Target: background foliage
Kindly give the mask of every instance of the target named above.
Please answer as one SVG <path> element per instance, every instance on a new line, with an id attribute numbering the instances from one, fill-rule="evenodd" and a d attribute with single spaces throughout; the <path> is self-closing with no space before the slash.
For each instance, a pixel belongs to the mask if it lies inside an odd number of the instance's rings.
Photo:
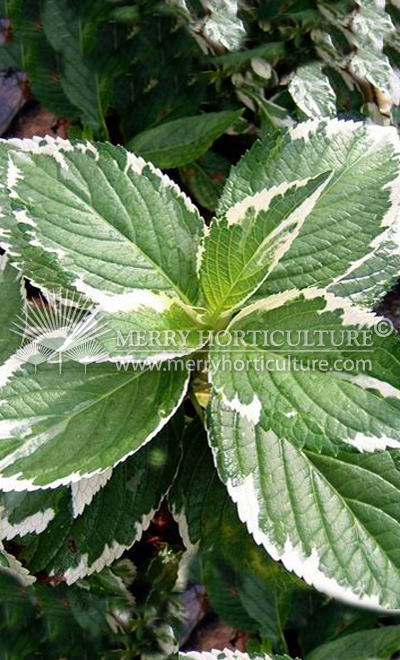
<path id="1" fill-rule="evenodd" d="M 56 114 L 71 120 L 70 135 L 106 139 L 125 144 L 163 168 L 179 167 L 181 179 L 202 206 L 214 211 L 220 187 L 230 165 L 255 137 L 292 124 L 307 117 L 341 115 L 369 118 L 379 124 L 397 123 L 400 88 L 397 69 L 400 64 L 400 42 L 396 28 L 400 23 L 400 11 L 395 2 L 387 2 L 385 8 L 376 0 L 293 0 L 268 2 L 213 0 L 138 0 L 130 5 L 117 0 L 29 0 L 3 0 L 0 12 L 11 21 L 12 31 L 0 48 L 0 65 L 9 70 L 21 69 L 27 72 L 32 92 L 42 105 Z M 208 149 L 227 129 L 231 138 L 217 144 L 217 152 Z"/>

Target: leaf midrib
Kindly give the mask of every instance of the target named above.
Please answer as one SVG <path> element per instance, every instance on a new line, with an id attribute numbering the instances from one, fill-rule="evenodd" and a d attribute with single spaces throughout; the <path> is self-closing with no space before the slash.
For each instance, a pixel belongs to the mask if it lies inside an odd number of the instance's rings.
<path id="1" fill-rule="evenodd" d="M 206 134 L 203 127 L 203 135 L 200 135 L 200 141 L 198 137 L 190 137 L 187 141 L 172 143 L 165 146 L 147 148 L 136 145 L 136 147 L 139 151 L 140 155 L 146 155 L 154 153 L 157 154 L 161 152 L 167 152 L 179 148 L 189 147 L 193 144 L 198 144 L 199 142 L 203 143 L 215 140 L 215 134 L 220 134 L 221 126 L 227 124 L 227 121 L 223 122 L 221 120 L 218 131 L 216 126 L 213 131 Z M 161 133 L 161 128 L 165 128 L 166 124 L 149 129 L 145 132 L 155 132 L 157 131 Z M 236 120 L 232 118 L 227 127 L 228 128 Z M 198 116 L 204 117 L 212 113 L 206 113 Z M 135 148 L 135 144 L 131 144 L 130 149 L 134 150 Z M 176 122 L 180 120 L 172 120 Z"/>
<path id="2" fill-rule="evenodd" d="M 150 370 L 144 370 L 139 372 L 135 372 L 132 377 L 95 399 L 88 402 L 87 405 L 83 405 L 74 413 L 68 415 L 62 416 L 59 414 L 52 414 L 46 415 L 46 419 L 57 418 L 56 425 L 60 423 L 60 419 L 65 420 L 68 425 L 73 418 L 79 417 L 80 414 L 85 412 L 91 407 L 96 405 L 114 394 L 119 390 L 129 385 L 144 374 L 148 374 Z M 50 393 L 54 391 L 54 389 L 48 389 L 40 388 L 40 393 L 48 392 Z M 26 437 L 26 441 L 29 441 L 36 434 L 32 434 Z M 54 425 L 48 427 L 48 429 L 54 428 Z M 8 402 L 14 397 L 9 397 Z M 18 393 L 18 397 L 21 397 L 20 393 Z M 156 373 L 162 373 L 157 371 Z"/>
<path id="3" fill-rule="evenodd" d="M 217 316 L 219 313 L 226 312 L 234 313 L 240 305 L 244 304 L 262 285 L 266 280 L 272 271 L 270 269 L 273 262 L 269 264 L 263 264 L 254 275 L 256 275 L 266 269 L 267 271 L 263 276 L 260 282 L 254 285 L 249 292 L 232 307 L 227 307 L 227 302 L 232 296 L 232 292 L 239 281 L 248 278 L 243 278 L 243 274 L 246 270 L 251 268 L 252 263 L 258 259 L 261 251 L 265 248 L 267 243 L 270 242 L 270 234 L 264 238 L 248 261 L 243 266 L 235 278 L 233 282 L 230 283 L 229 288 L 224 294 L 222 301 L 212 310 L 213 316 Z M 297 206 L 293 206 L 290 212 L 286 217 L 282 218 L 280 222 L 284 222 L 294 210 Z M 279 240 L 282 239 L 282 233 L 278 233 L 276 237 L 277 242 L 280 244 Z M 203 289 L 204 295 L 210 296 Z M 273 247 L 274 243 L 272 240 L 271 247 Z M 212 297 L 216 300 L 216 294 Z M 211 293 L 213 287 L 211 285 Z"/>
<path id="4" fill-rule="evenodd" d="M 319 456 L 315 452 L 308 450 L 303 450 L 296 447 L 297 451 L 302 455 L 309 465 L 311 464 L 311 470 L 318 474 L 323 481 L 327 484 L 329 489 L 333 490 L 333 491 L 343 503 L 350 515 L 356 522 L 357 525 L 364 530 L 365 534 L 380 548 L 386 559 L 399 575 L 399 583 L 400 581 L 400 567 L 395 565 L 392 559 L 387 555 L 386 551 L 378 541 L 358 518 L 348 503 L 346 498 L 339 491 L 320 470 L 307 455 L 312 455 Z M 387 515 L 384 511 L 378 509 L 382 514 Z M 323 458 L 326 458 L 325 454 Z M 390 516 L 393 521 L 394 519 Z M 291 443 L 292 446 L 295 446 Z M 366 556 L 364 552 L 364 556 Z"/>
<path id="5" fill-rule="evenodd" d="M 132 250 L 140 253 L 162 276 L 166 280 L 171 284 L 171 287 L 187 305 L 192 306 L 193 302 L 189 300 L 187 296 L 180 288 L 177 284 L 172 281 L 168 274 L 164 272 L 159 264 L 158 264 L 135 243 L 126 236 L 109 221 L 105 216 L 100 214 L 96 209 L 82 198 L 77 195 L 75 191 L 71 190 L 67 184 L 63 183 L 68 190 L 88 209 L 91 215 L 93 215 L 106 224 L 118 235 L 122 237 L 124 243 L 127 243 Z M 35 205 L 20 199 L 21 203 L 31 212 L 35 209 Z M 53 182 L 53 178 L 42 168 L 40 168 L 42 175 Z M 53 201 L 60 205 L 59 201 L 47 193 L 46 196 L 49 201 Z M 46 221 L 53 225 L 56 229 L 57 227 L 51 220 L 48 213 L 46 213 Z M 28 232 L 33 236 L 38 235 L 35 230 L 29 227 Z M 55 244 L 54 239 L 45 238 Z M 62 153 L 67 159 L 69 154 Z M 119 197 L 118 192 L 114 189 L 116 195 Z M 99 168 L 103 175 L 104 175 L 103 169 Z M 78 206 L 77 211 L 83 211 Z M 29 185 L 38 192 L 31 184 Z M 114 161 L 120 171 L 118 164 Z M 36 163 L 35 169 L 39 167 Z M 35 217 L 35 213 L 32 213 L 33 217 Z M 87 185 L 86 178 L 84 183 Z M 46 250 L 45 245 L 42 249 Z M 49 191 L 52 189 L 50 185 Z"/>

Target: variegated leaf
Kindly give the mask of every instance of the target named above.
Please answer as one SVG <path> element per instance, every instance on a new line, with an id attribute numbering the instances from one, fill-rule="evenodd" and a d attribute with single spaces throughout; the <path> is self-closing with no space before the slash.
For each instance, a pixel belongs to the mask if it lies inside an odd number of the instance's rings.
<path id="1" fill-rule="evenodd" d="M 56 514 L 58 504 L 65 489 L 62 488 L 54 490 L 43 490 L 32 492 L 23 491 L 17 492 L 1 493 L 0 502 L 0 539 L 10 540 L 17 536 L 23 536 L 34 533 L 39 534 L 44 531 Z"/>
<path id="2" fill-rule="evenodd" d="M 0 365 L 14 353 L 20 344 L 20 340 L 16 334 L 11 331 L 12 326 L 12 322 L 20 311 L 23 301 L 23 282 L 15 268 L 11 266 L 6 255 L 0 256 L 0 298 L 1 302 L 0 309 L 0 324 L 2 329 L 2 333 L 0 337 Z"/>
<path id="3" fill-rule="evenodd" d="M 42 364 L 36 372 L 30 364 L 22 367 L 19 360 L 12 356 L 0 370 L 0 396 L 2 403 L 0 414 L 0 472 L 0 487 L 4 490 L 32 490 L 70 483 L 105 471 L 134 453 L 163 427 L 178 407 L 186 391 L 188 374 L 184 361 L 165 363 L 151 367 L 126 365 L 127 369 L 118 369 L 116 365 L 107 363 L 89 365 L 86 372 L 81 364 L 69 362 L 63 365 L 61 375 L 54 364 Z"/>
<path id="4" fill-rule="evenodd" d="M 12 202 L 14 218 L 23 233 L 23 238 L 8 228 L 3 238 L 19 267 L 38 284 L 48 287 L 61 279 L 69 286 L 82 292 L 92 301 L 103 305 L 105 311 L 115 311 L 146 304 L 147 293 L 165 295 L 194 305 L 199 295 L 196 274 L 197 250 L 203 234 L 203 224 L 196 209 L 171 180 L 146 162 L 121 148 L 105 144 L 76 143 L 48 137 L 44 139 L 2 141 L 0 149 L 4 169 L 4 157 L 8 157 L 6 174 L 8 200 Z M 34 263 L 39 250 L 47 270 L 54 271 L 54 277 L 49 278 Z"/>
<path id="5" fill-rule="evenodd" d="M 329 172 L 308 180 L 295 182 L 290 185 L 284 183 L 246 198 L 229 209 L 224 217 L 213 222 L 205 239 L 200 270 L 200 278 L 203 294 L 210 314 L 215 320 L 225 315 L 230 315 L 237 309 L 257 290 L 287 252 L 329 181 Z"/>
<path id="6" fill-rule="evenodd" d="M 240 520 L 227 491 L 216 473 L 203 424 L 196 420 L 187 427 L 183 444 L 183 459 L 168 499 L 187 551 L 181 563 L 179 584 L 185 587 L 187 582 L 187 569 L 194 554 L 198 553 L 198 559 L 201 563 L 201 574 L 211 602 L 218 615 L 226 622 L 256 632 L 260 632 L 279 646 L 282 639 L 282 619 L 290 610 L 279 607 L 288 601 L 295 590 L 304 589 L 305 585 L 268 556 L 253 540 Z"/>
<path id="7" fill-rule="evenodd" d="M 215 390 L 222 395 L 226 406 L 246 417 L 249 422 L 257 424 L 263 417 L 278 436 L 287 438 L 300 447 L 304 445 L 319 451 L 323 448 L 333 452 L 344 443 L 361 451 L 372 451 L 389 447 L 400 448 L 400 343 L 393 331 L 388 337 L 380 336 L 380 332 L 392 332 L 392 326 L 382 319 L 324 291 L 310 289 L 301 293 L 296 290 L 272 296 L 245 309 L 228 325 L 226 333 L 219 337 L 210 353 L 212 370 L 211 379 Z"/>
<path id="8" fill-rule="evenodd" d="M 221 482 L 215 469 L 204 425 L 196 419 L 187 426 L 183 439 L 183 458 L 168 497 L 169 505 L 178 524 L 183 541 L 187 550 L 193 554 L 193 550 L 216 550 L 224 561 L 228 561 L 244 579 L 250 575 L 261 581 L 271 590 L 285 591 L 301 587 L 301 582 L 289 574 L 279 565 L 274 562 L 256 545 L 239 519 L 234 506 L 225 487 Z M 218 511 L 214 504 L 218 501 Z"/>
<path id="9" fill-rule="evenodd" d="M 74 500 L 66 489 L 60 489 L 62 494 L 56 515 L 47 528 L 33 543 L 33 555 L 29 562 L 30 569 L 35 572 L 42 570 L 63 579 L 70 584 L 83 577 L 102 570 L 120 556 L 140 538 L 149 525 L 162 500 L 167 493 L 177 470 L 181 456 L 180 436 L 182 419 L 179 414 L 176 419 L 165 427 L 152 442 L 141 449 L 133 456 L 115 468 L 108 480 L 79 515 L 76 515 Z M 30 498 L 37 493 L 28 493 L 26 497 Z M 25 553 L 32 555 L 29 546 Z"/>
<path id="10" fill-rule="evenodd" d="M 254 145 L 230 175 L 221 200 L 219 212 L 220 217 L 232 206 L 249 196 L 275 185 L 332 170 L 333 175 L 292 245 L 257 293 L 260 297 L 295 287 L 324 286 L 340 296 L 349 296 L 366 305 L 374 303 L 398 276 L 400 268 L 400 255 L 398 233 L 398 221 L 400 202 L 400 143 L 395 129 L 335 120 L 314 120 L 299 124 L 284 135 Z"/>
<path id="11" fill-rule="evenodd" d="M 24 586 L 33 584 L 36 580 L 34 576 L 30 574 L 28 570 L 11 554 L 5 550 L 2 543 L 0 543 L 0 575 L 3 573 L 15 579 Z"/>
<path id="12" fill-rule="evenodd" d="M 318 589 L 333 597 L 355 604 L 400 609 L 400 559 L 396 541 L 400 528 L 400 466 L 397 449 L 400 445 L 400 347 L 398 338 L 378 336 L 388 326 L 377 325 L 378 318 L 326 293 L 311 290 L 274 296 L 245 310 L 232 321 L 227 330 L 241 332 L 241 347 L 216 346 L 211 353 L 214 391 L 208 418 L 209 435 L 220 475 L 237 506 L 240 517 L 254 537 L 274 558 Z M 393 453 L 374 450 L 396 447 Z"/>
<path id="13" fill-rule="evenodd" d="M 322 66 L 319 62 L 314 62 L 300 66 L 289 81 L 288 90 L 296 104 L 306 116 L 312 118 L 320 116 L 334 116 L 336 113 L 336 95 L 330 84 L 329 79 L 324 72 Z"/>
<path id="14" fill-rule="evenodd" d="M 351 44 L 353 48 L 349 63 L 349 70 L 358 81 L 367 81 L 376 88 L 378 97 L 378 106 L 383 114 L 389 114 L 392 106 L 398 104 L 400 100 L 400 85 L 397 75 L 384 51 L 384 41 L 389 40 L 391 35 L 395 33 L 395 28 L 388 13 L 385 9 L 385 5 L 375 0 L 357 0 L 357 9 L 353 14 L 351 22 Z"/>
<path id="15" fill-rule="evenodd" d="M 210 408 L 209 433 L 220 475 L 237 506 L 239 515 L 256 541 L 276 560 L 327 595 L 354 605 L 363 605 L 373 608 L 400 609 L 400 556 L 398 551 L 400 486 L 400 473 L 397 452 L 360 453 L 343 450 L 335 454 L 325 450 L 320 452 L 274 431 L 267 417 L 255 424 L 228 406 L 220 394 L 215 394 Z"/>

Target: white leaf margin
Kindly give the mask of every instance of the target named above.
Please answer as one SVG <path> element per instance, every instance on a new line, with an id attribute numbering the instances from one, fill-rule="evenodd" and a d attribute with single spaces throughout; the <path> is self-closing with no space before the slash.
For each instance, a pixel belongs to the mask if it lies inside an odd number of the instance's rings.
<path id="1" fill-rule="evenodd" d="M 184 511 L 184 506 L 180 510 L 174 503 L 171 508 L 171 501 L 170 504 L 171 514 L 178 527 L 179 533 L 184 547 L 184 551 L 179 563 L 177 578 L 173 589 L 179 592 L 184 592 L 187 587 L 189 580 L 189 570 L 193 560 L 199 550 L 200 544 L 200 540 L 193 544 L 190 538 L 189 526 L 187 518 Z"/>
<path id="2" fill-rule="evenodd" d="M 360 596 L 351 589 L 340 585 L 336 580 L 325 575 L 320 568 L 320 559 L 315 547 L 307 557 L 298 548 L 294 547 L 288 536 L 283 549 L 279 550 L 274 544 L 266 533 L 261 530 L 259 525 L 260 509 L 258 502 L 258 498 L 254 484 L 254 477 L 250 472 L 240 484 L 234 484 L 230 479 L 226 484 L 227 489 L 230 496 L 237 507 L 239 518 L 244 523 L 257 544 L 262 546 L 275 561 L 281 561 L 287 570 L 293 572 L 320 591 L 335 599 L 343 602 L 351 606 L 362 607 L 376 611 L 398 614 L 400 610 L 381 607 L 379 596 L 364 594 Z M 277 437 L 271 429 L 268 433 L 273 440 Z"/>
<path id="3" fill-rule="evenodd" d="M 71 484 L 71 502 L 73 517 L 76 518 L 83 513 L 85 507 L 91 503 L 95 495 L 105 486 L 112 476 L 113 468 L 109 468 L 104 473 L 96 474 L 90 478 L 84 478 L 76 482 Z"/>
<path id="4" fill-rule="evenodd" d="M 99 572 L 105 567 L 110 565 L 126 551 L 130 549 L 136 542 L 140 540 L 143 534 L 149 527 L 156 513 L 159 509 L 163 500 L 166 498 L 172 487 L 177 473 L 180 468 L 178 463 L 175 475 L 170 484 L 165 491 L 160 497 L 156 507 L 143 514 L 141 520 L 135 522 L 135 528 L 136 534 L 131 543 L 127 545 L 119 544 L 115 541 L 110 545 L 106 544 L 100 556 L 91 564 L 89 564 L 88 552 L 82 555 L 77 566 L 71 567 L 64 572 L 64 577 L 68 585 L 72 584 L 83 577 Z M 55 575 L 59 573 L 57 570 L 53 570 L 50 575 Z M 106 484 L 102 484 L 96 491 L 100 490 Z M 187 531 L 187 539 L 189 539 L 189 535 Z M 77 517 L 74 512 L 73 518 Z"/>
<path id="5" fill-rule="evenodd" d="M 135 535 L 131 543 L 127 545 L 118 544 L 115 540 L 110 545 L 106 544 L 100 556 L 90 565 L 88 553 L 81 555 L 79 563 L 75 566 L 69 568 L 62 573 L 67 585 L 70 585 L 82 578 L 101 571 L 105 567 L 110 565 L 122 555 L 125 551 L 130 549 L 142 536 L 149 526 L 165 495 L 163 495 L 159 501 L 158 506 L 142 516 L 141 520 L 135 522 Z M 60 571 L 53 569 L 50 574 L 52 576 L 59 575 Z"/>
<path id="6" fill-rule="evenodd" d="M 14 492 L 54 489 L 61 486 L 67 486 L 84 479 L 90 479 L 96 475 L 101 475 L 108 471 L 110 467 L 98 469 L 88 473 L 74 472 L 67 476 L 45 485 L 36 485 L 32 479 L 21 478 L 21 473 L 8 477 L 2 476 L 1 471 L 13 463 L 17 459 L 25 457 L 30 449 L 24 446 L 0 461 L 0 489 L 6 492 L 16 491 Z M 134 454 L 152 440 L 174 415 L 182 403 L 186 395 L 192 371 L 188 369 L 185 381 L 182 386 L 181 396 L 169 414 L 162 418 L 157 426 L 146 438 L 138 448 L 129 452 L 118 460 L 112 467 L 114 468 Z M 30 424 L 32 420 L 27 419 L 14 423 L 8 420 L 0 421 L 0 434 L 4 437 L 12 437 L 12 432 L 27 435 L 31 432 Z M 0 368 L 0 387 L 5 386 L 15 372 L 24 368 L 16 355 L 12 355 Z M 33 439 L 33 450 L 37 447 Z M 38 422 L 37 417 L 33 421 Z M 48 433 L 54 433 L 54 429 Z"/>
<path id="7" fill-rule="evenodd" d="M 233 308 L 221 314 L 221 317 L 229 316 L 246 302 L 264 283 L 283 257 L 288 251 L 299 234 L 307 218 L 332 178 L 333 171 L 327 177 L 300 205 L 296 207 L 284 221 L 278 224 L 276 228 L 266 236 L 258 248 L 257 252 L 278 240 L 275 253 L 267 272 L 257 285 Z M 289 183 L 284 183 L 267 188 L 247 197 L 233 205 L 223 217 L 218 217 L 213 221 L 218 225 L 224 218 L 229 227 L 242 224 L 245 219 L 247 211 L 252 207 L 257 213 L 268 212 L 274 199 L 290 191 L 302 188 L 308 184 L 314 177 L 308 177 L 303 180 L 295 180 Z M 206 237 L 210 232 L 210 226 L 198 251 L 198 273 L 200 273 L 204 254 L 206 249 Z M 286 240 L 279 240 L 281 236 Z"/>
<path id="8" fill-rule="evenodd" d="M 324 135 L 328 139 L 338 135 L 350 135 L 363 128 L 370 139 L 370 145 L 367 152 L 374 153 L 378 147 L 387 146 L 391 148 L 396 159 L 398 167 L 397 174 L 387 186 L 390 194 L 390 206 L 383 218 L 380 225 L 385 230 L 370 242 L 368 253 L 351 264 L 346 272 L 336 278 L 329 284 L 329 288 L 346 278 L 366 261 L 370 259 L 373 253 L 388 239 L 395 244 L 394 254 L 400 255 L 400 224 L 399 220 L 400 212 L 400 141 L 397 131 L 394 127 L 384 127 L 371 124 L 362 124 L 361 122 L 347 121 L 335 119 L 328 120 L 312 119 L 298 124 L 287 131 L 290 138 L 295 141 L 300 140 L 309 141 L 311 135 L 316 133 L 320 127 L 323 131 Z"/>
<path id="9" fill-rule="evenodd" d="M 113 291 L 104 290 L 93 287 L 86 283 L 87 273 L 83 270 L 75 267 L 76 279 L 68 285 L 86 296 L 93 302 L 101 305 L 104 311 L 132 311 L 143 305 L 159 311 L 161 307 L 165 310 L 170 304 L 168 296 L 153 293 L 149 291 L 128 289 L 125 293 L 117 294 Z M 95 145 L 86 141 L 72 142 L 60 137 L 45 136 L 43 137 L 35 136 L 31 138 L 13 138 L 8 140 L 0 139 L 0 143 L 15 147 L 19 152 L 24 152 L 36 155 L 45 155 L 53 158 L 59 167 L 68 170 L 68 164 L 63 154 L 74 151 L 88 152 L 93 155 L 96 162 L 101 155 Z M 197 208 L 190 199 L 173 180 L 152 164 L 121 147 L 126 158 L 124 173 L 132 172 L 138 175 L 142 175 L 144 169 L 148 169 L 153 176 L 157 177 L 160 187 L 160 192 L 169 190 L 183 205 L 202 229 L 201 233 L 198 237 L 200 247 L 206 231 L 206 225 Z M 34 220 L 28 216 L 26 210 L 20 211 L 11 211 L 17 223 L 24 224 L 26 228 L 25 237 L 32 247 L 37 247 L 45 252 L 57 255 L 61 265 L 65 259 L 65 254 L 63 250 L 44 244 L 35 235 L 34 231 L 36 224 Z M 10 199 L 18 199 L 18 195 L 15 189 L 17 183 L 24 177 L 12 160 L 12 149 L 8 155 L 8 167 L 5 186 L 8 190 Z M 10 243 L 8 230 L 0 228 L 0 246 L 13 257 L 13 265 L 23 273 L 24 261 L 22 255 L 14 251 Z M 43 286 L 30 277 L 34 286 L 43 290 Z M 70 264 L 65 270 L 70 271 Z M 2 212 L 0 206 L 0 218 Z"/>
<path id="10" fill-rule="evenodd" d="M 286 146 L 293 142 L 303 141 L 305 145 L 312 139 L 317 139 L 319 132 L 321 139 L 331 140 L 336 137 L 343 138 L 349 137 L 358 132 L 364 131 L 370 143 L 364 154 L 376 155 L 376 149 L 388 148 L 393 158 L 397 163 L 396 171 L 392 179 L 386 186 L 389 193 L 390 205 L 379 224 L 383 231 L 368 244 L 365 255 L 351 262 L 347 270 L 332 280 L 326 288 L 331 288 L 355 274 L 357 269 L 374 257 L 375 252 L 386 243 L 387 258 L 395 257 L 400 258 L 400 141 L 396 128 L 334 118 L 330 119 L 320 117 L 300 122 L 286 131 L 287 139 Z M 227 181 L 221 201 L 216 213 L 218 218 L 222 218 L 230 208 L 226 201 L 231 195 L 234 188 L 239 184 L 242 190 L 244 185 L 250 186 L 250 172 L 244 167 L 248 162 L 252 163 L 251 150 L 243 158 L 236 167 L 232 168 L 231 174 Z M 236 202 L 233 207 L 242 202 L 244 198 Z M 360 294 L 354 294 L 353 298 L 360 297 Z"/>
<path id="11" fill-rule="evenodd" d="M 296 104 L 305 115 L 309 117 L 332 115 L 336 114 L 336 95 L 331 85 L 328 77 L 323 71 L 323 65 L 319 62 L 313 62 L 298 67 L 290 79 L 288 86 L 288 90 L 293 99 Z"/>
<path id="12" fill-rule="evenodd" d="M 5 566 L 0 562 L 0 574 L 3 572 L 10 575 L 15 578 L 18 582 L 24 586 L 28 586 L 36 582 L 36 578 L 32 575 L 29 572 L 14 556 L 5 551 L 3 544 L 0 541 L 0 555 L 5 559 L 9 566 Z"/>
<path id="13" fill-rule="evenodd" d="M 279 294 L 275 294 L 244 308 L 231 322 L 227 327 L 227 331 L 234 330 L 235 326 L 244 318 L 250 314 L 260 311 L 270 311 L 302 297 L 306 300 L 312 300 L 316 298 L 323 298 L 326 302 L 325 307 L 316 312 L 321 314 L 338 310 L 342 312 L 341 321 L 343 326 L 359 326 L 372 329 L 382 321 L 386 321 L 383 317 L 359 307 L 347 299 L 339 297 L 325 289 L 311 287 L 307 289 L 291 289 Z M 244 403 L 240 397 L 240 392 L 236 393 L 233 399 L 228 399 L 224 392 L 224 388 L 216 387 L 211 371 L 210 379 L 215 391 L 221 395 L 223 403 L 231 410 L 237 413 L 255 425 L 260 421 L 262 410 L 261 402 L 255 393 L 250 403 Z M 388 383 L 377 378 L 362 374 L 354 375 L 344 373 L 330 372 L 331 375 L 348 381 L 364 389 L 375 389 L 384 397 L 392 397 L 400 400 L 400 390 Z M 360 452 L 382 450 L 389 448 L 400 449 L 400 438 L 381 438 L 358 433 L 355 438 L 345 441 L 357 448 Z"/>
<path id="14" fill-rule="evenodd" d="M 55 516 L 55 509 L 49 508 L 37 512 L 27 517 L 17 524 L 11 524 L 8 518 L 6 509 L 5 508 L 0 511 L 0 538 L 4 540 L 11 540 L 16 536 L 24 536 L 32 533 L 39 534 L 43 532 L 54 518 Z"/>

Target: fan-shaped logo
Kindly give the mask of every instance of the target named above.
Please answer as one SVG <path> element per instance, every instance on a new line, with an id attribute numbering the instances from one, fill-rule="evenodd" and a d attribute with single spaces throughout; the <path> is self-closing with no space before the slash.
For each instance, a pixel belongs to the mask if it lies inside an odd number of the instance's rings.
<path id="1" fill-rule="evenodd" d="M 16 353 L 17 358 L 24 362 L 32 364 L 37 368 L 42 363 L 57 363 L 61 372 L 63 362 L 71 360 L 83 364 L 86 370 L 87 365 L 96 362 L 102 362 L 108 358 L 98 339 L 109 331 L 99 308 L 95 305 L 88 305 L 86 298 L 79 294 L 63 295 L 61 291 L 47 294 L 47 301 L 42 297 L 26 303 L 23 313 L 17 317 L 10 330 L 21 337 L 22 342 Z"/>

